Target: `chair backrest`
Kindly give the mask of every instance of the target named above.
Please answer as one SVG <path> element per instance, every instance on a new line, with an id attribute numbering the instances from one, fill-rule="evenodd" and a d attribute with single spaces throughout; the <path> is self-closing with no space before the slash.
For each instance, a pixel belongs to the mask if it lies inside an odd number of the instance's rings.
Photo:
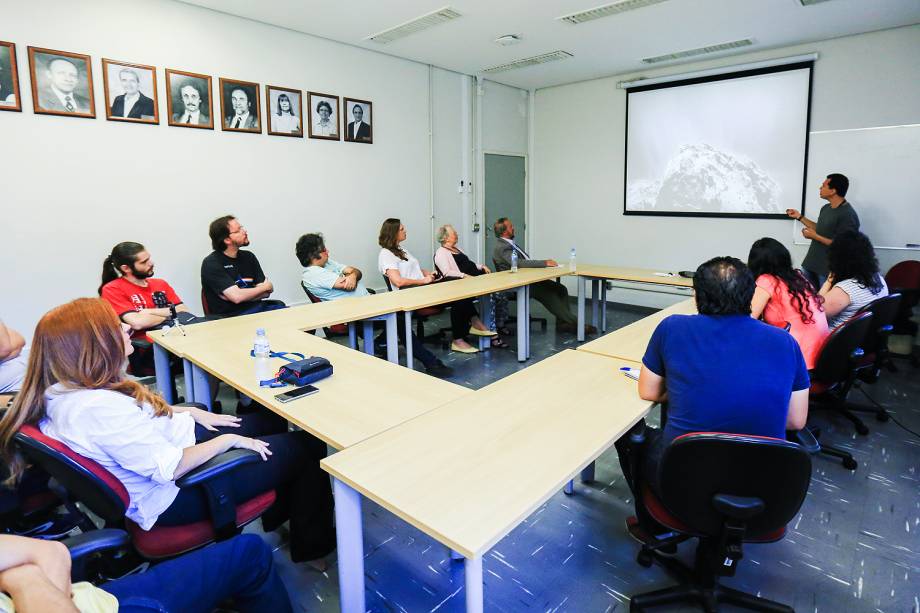
<path id="1" fill-rule="evenodd" d="M 782 439 L 745 435 L 718 433 L 693 433 L 676 438 L 665 450 L 660 467 L 661 503 L 675 516 L 695 531 L 707 535 L 718 535 L 726 518 L 714 507 L 714 496 L 723 495 L 753 498 L 763 503 L 763 510 L 745 521 L 747 535 L 766 534 L 782 528 L 796 515 L 806 496 L 811 476 L 811 462 L 809 454 L 801 446 Z"/>
<path id="2" fill-rule="evenodd" d="M 311 303 L 318 303 L 322 301 L 312 293 L 302 281 L 301 286 L 303 290 L 306 294 Z"/>
<path id="3" fill-rule="evenodd" d="M 855 351 L 862 349 L 872 326 L 873 314 L 866 312 L 852 317 L 832 330 L 823 343 L 818 355 L 811 377 L 813 381 L 830 384 L 846 381 L 852 372 L 852 357 Z"/>
<path id="4" fill-rule="evenodd" d="M 385 275 L 383 275 L 383 278 L 388 291 L 393 291 L 393 288 L 390 279 Z"/>
<path id="5" fill-rule="evenodd" d="M 79 455 L 62 443 L 44 434 L 35 425 L 23 425 L 14 438 L 22 453 L 33 463 L 41 467 L 75 498 L 84 504 L 94 513 L 109 523 L 119 522 L 123 520 L 130 501 L 129 495 L 123 484 L 105 468 L 93 460 Z"/>
<path id="6" fill-rule="evenodd" d="M 857 314 L 868 312 L 873 314 L 872 324 L 863 347 L 867 353 L 875 352 L 882 348 L 882 343 L 887 344 L 887 336 L 890 331 L 898 314 L 901 300 L 901 294 L 895 293 L 874 300 L 858 310 Z"/>
<path id="7" fill-rule="evenodd" d="M 885 276 L 886 283 L 890 291 L 901 290 L 920 290 L 920 261 L 912 260 L 907 260 L 898 263 L 891 268 Z"/>
<path id="8" fill-rule="evenodd" d="M 202 287 L 200 298 L 203 312 L 205 316 L 211 315 L 211 310 L 207 301 L 205 291 Z"/>

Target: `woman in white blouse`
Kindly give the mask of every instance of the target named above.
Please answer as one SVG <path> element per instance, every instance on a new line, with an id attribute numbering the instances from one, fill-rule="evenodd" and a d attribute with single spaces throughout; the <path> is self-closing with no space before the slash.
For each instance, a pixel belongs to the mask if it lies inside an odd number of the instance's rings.
<path id="1" fill-rule="evenodd" d="M 82 298 L 58 307 L 45 314 L 36 327 L 25 380 L 13 406 L 0 422 L 0 452 L 8 463 L 12 482 L 19 478 L 25 465 L 11 441 L 23 424 L 37 425 L 44 434 L 62 442 L 76 453 L 100 463 L 122 483 L 130 496 L 126 517 L 145 530 L 156 526 L 188 524 L 211 518 L 202 488 L 179 489 L 174 481 L 228 449 L 241 448 L 257 451 L 264 460 L 236 468 L 233 497 L 238 504 L 274 488 L 278 501 L 263 515 L 263 526 L 269 531 L 290 518 L 292 561 L 318 560 L 335 548 L 330 484 L 318 461 L 325 456 L 325 444 L 303 432 L 288 432 L 267 414 L 255 413 L 240 417 L 210 413 L 193 407 L 174 407 L 125 375 L 125 359 L 133 350 L 126 325 L 120 323 L 112 308 L 101 299 Z"/>
<path id="2" fill-rule="evenodd" d="M 378 266 L 380 271 L 389 281 L 391 285 L 397 289 L 430 284 L 437 277 L 430 271 L 421 268 L 419 261 L 406 250 L 401 247 L 401 243 L 407 239 L 407 231 L 399 219 L 391 218 L 384 221 L 381 227 L 378 241 L 381 248 L 378 258 Z M 450 309 L 452 336 L 451 350 L 465 353 L 475 353 L 479 351 L 464 339 L 468 334 L 479 336 L 495 336 L 495 332 L 489 330 L 481 321 L 471 300 L 460 300 L 449 304 Z"/>

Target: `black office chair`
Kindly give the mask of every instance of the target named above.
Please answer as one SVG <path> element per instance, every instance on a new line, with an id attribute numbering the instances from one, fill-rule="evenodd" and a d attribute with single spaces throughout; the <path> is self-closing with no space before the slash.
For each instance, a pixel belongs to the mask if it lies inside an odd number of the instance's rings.
<path id="1" fill-rule="evenodd" d="M 814 367 L 810 373 L 811 381 L 809 401 L 811 407 L 832 409 L 852 422 L 857 433 L 867 435 L 869 430 L 862 420 L 851 410 L 852 406 L 846 400 L 861 371 L 871 368 L 871 362 L 867 362 L 864 348 L 873 326 L 874 315 L 869 311 L 854 316 L 831 331 L 821 348 Z"/>
<path id="2" fill-rule="evenodd" d="M 886 283 L 890 292 L 902 294 L 902 298 L 899 309 L 894 322 L 893 334 L 916 337 L 918 330 L 918 324 L 912 320 L 913 310 L 920 302 L 920 261 L 914 260 L 901 261 L 892 267 L 885 276 Z M 920 359 L 914 350 L 907 354 L 892 353 L 891 358 L 908 359 L 915 368 L 920 367 Z"/>
<path id="3" fill-rule="evenodd" d="M 811 461 L 808 453 L 797 444 L 775 438 L 719 433 L 693 433 L 676 438 L 666 449 L 660 465 L 660 497 L 643 482 L 638 487 L 637 505 L 642 505 L 651 518 L 677 535 L 643 546 L 637 557 L 638 564 L 649 568 L 655 561 L 681 579 L 680 585 L 632 596 L 630 602 L 630 611 L 681 602 L 696 601 L 707 611 L 716 611 L 721 602 L 761 611 L 794 611 L 791 607 L 719 584 L 721 577 L 734 576 L 738 562 L 743 558 L 743 542 L 765 543 L 778 541 L 784 536 L 787 523 L 798 513 L 807 493 L 811 476 Z M 692 538 L 699 539 L 693 569 L 673 558 L 662 555 L 661 550 Z"/>

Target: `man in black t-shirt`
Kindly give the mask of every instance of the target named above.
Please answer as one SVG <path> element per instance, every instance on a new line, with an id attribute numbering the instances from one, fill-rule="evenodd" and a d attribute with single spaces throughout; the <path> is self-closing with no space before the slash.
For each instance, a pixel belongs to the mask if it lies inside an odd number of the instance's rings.
<path id="1" fill-rule="evenodd" d="M 255 255 L 240 248 L 249 245 L 248 234 L 235 217 L 227 215 L 214 220 L 210 225 L 209 233 L 214 251 L 203 260 L 201 268 L 201 280 L 206 308 L 211 315 L 230 316 L 249 314 L 284 308 L 285 304 L 281 301 L 265 299 L 273 292 L 273 285 L 265 276 Z"/>

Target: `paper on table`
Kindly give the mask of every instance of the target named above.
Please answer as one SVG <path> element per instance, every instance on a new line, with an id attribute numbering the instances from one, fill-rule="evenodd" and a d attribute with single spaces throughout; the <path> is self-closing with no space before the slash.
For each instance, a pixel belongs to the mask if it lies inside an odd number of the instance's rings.
<path id="1" fill-rule="evenodd" d="M 638 381 L 639 379 L 640 370 L 637 368 L 625 367 L 621 367 L 620 370 L 627 377 Z"/>

